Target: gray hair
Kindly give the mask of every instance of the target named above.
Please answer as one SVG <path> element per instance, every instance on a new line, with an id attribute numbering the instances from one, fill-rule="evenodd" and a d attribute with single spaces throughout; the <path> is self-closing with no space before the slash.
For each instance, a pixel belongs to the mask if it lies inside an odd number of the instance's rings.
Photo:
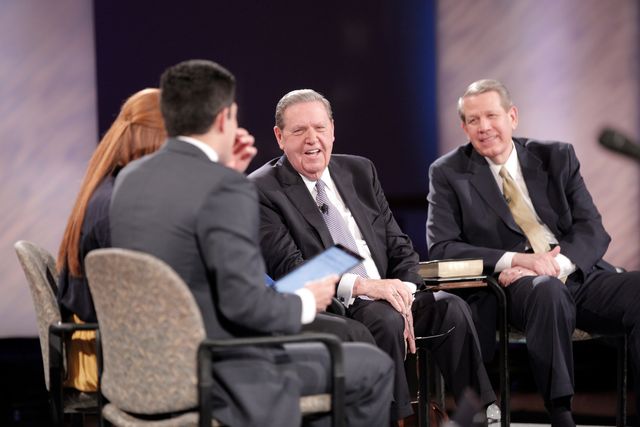
<path id="1" fill-rule="evenodd" d="M 284 113 L 287 108 L 295 104 L 319 101 L 324 105 L 330 120 L 333 120 L 332 110 L 329 101 L 321 94 L 311 89 L 298 89 L 290 92 L 284 95 L 279 101 L 276 107 L 275 116 L 275 123 L 278 128 L 282 130 L 284 127 Z"/>
<path id="2" fill-rule="evenodd" d="M 508 111 L 513 105 L 509 91 L 507 89 L 500 81 L 492 79 L 483 79 L 474 82 L 469 85 L 463 95 L 458 99 L 457 108 L 459 116 L 464 123 L 465 121 L 465 116 L 463 108 L 463 102 L 465 98 L 492 91 L 497 93 L 500 98 L 500 102 L 505 111 Z"/>

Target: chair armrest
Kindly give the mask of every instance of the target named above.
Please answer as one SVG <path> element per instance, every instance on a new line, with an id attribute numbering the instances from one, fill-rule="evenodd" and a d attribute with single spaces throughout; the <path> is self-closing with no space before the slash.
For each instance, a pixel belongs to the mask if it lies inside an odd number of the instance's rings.
<path id="1" fill-rule="evenodd" d="M 59 322 L 50 325 L 49 330 L 52 334 L 61 335 L 65 333 L 78 331 L 81 330 L 97 330 L 100 326 L 96 323 L 86 323 Z"/>
<path id="2" fill-rule="evenodd" d="M 260 346 L 293 343 L 310 342 L 322 342 L 328 349 L 332 366 L 332 402 L 333 426 L 342 426 L 344 421 L 344 396 L 345 386 L 343 354 L 340 340 L 334 335 L 322 333 L 304 333 L 293 335 L 252 337 L 217 340 L 206 339 L 202 341 L 198 349 L 198 389 L 200 410 L 199 425 L 210 427 L 211 423 L 211 390 L 213 385 L 212 366 L 212 353 L 218 349 L 248 346 Z"/>
<path id="3" fill-rule="evenodd" d="M 327 308 L 326 310 L 327 312 L 342 316 L 346 316 L 346 309 L 345 305 L 340 302 L 337 298 L 333 297 L 330 304 Z"/>
<path id="4" fill-rule="evenodd" d="M 53 378 L 54 371 L 58 375 L 62 375 L 63 359 L 63 339 L 66 334 L 81 330 L 98 330 L 98 323 L 88 323 L 80 324 L 69 322 L 57 322 L 49 326 L 49 334 L 48 338 L 49 344 L 49 361 L 50 381 L 58 381 Z"/>
<path id="5" fill-rule="evenodd" d="M 422 346 L 428 343 L 431 344 L 436 344 L 440 342 L 446 338 L 455 330 L 456 326 L 454 325 L 448 330 L 442 333 L 426 336 L 421 336 L 415 337 L 416 343 Z"/>

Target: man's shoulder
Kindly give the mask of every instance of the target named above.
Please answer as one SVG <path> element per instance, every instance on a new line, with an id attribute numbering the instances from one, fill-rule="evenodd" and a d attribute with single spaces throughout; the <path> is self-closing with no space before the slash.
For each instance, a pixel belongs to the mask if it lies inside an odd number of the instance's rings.
<path id="1" fill-rule="evenodd" d="M 471 159 L 474 151 L 473 147 L 470 142 L 466 144 L 461 145 L 444 154 L 439 157 L 431 164 L 431 168 L 433 169 L 445 167 L 454 167 L 460 165 L 466 165 Z"/>
<path id="2" fill-rule="evenodd" d="M 254 188 L 253 184 L 248 181 L 245 175 L 219 163 L 212 162 L 206 157 L 189 155 L 169 150 L 163 149 L 132 162 L 122 169 L 118 175 L 114 187 L 114 195 L 118 195 L 126 188 L 125 192 L 130 196 L 149 191 L 154 188 L 162 188 L 162 195 L 168 196 L 177 192 L 184 193 L 187 188 L 190 195 L 203 194 L 225 187 L 241 188 L 247 186 Z"/>
<path id="3" fill-rule="evenodd" d="M 560 151 L 564 151 L 572 149 L 572 145 L 569 143 L 559 141 L 549 140 L 541 140 L 529 138 L 516 137 L 518 138 L 513 138 L 515 144 L 521 146 L 529 151 L 539 152 Z"/>
<path id="4" fill-rule="evenodd" d="M 248 175 L 248 178 L 252 180 L 261 179 L 261 178 L 270 176 L 274 174 L 277 168 L 282 167 L 282 163 L 283 157 L 277 157 L 270 160 L 258 168 Z"/>
<path id="5" fill-rule="evenodd" d="M 514 143 L 521 149 L 518 151 L 533 155 L 538 158 L 544 163 L 551 163 L 564 162 L 568 158 L 575 157 L 575 152 L 572 144 L 564 142 L 549 140 L 540 140 L 528 138 L 514 138 Z"/>
<path id="6" fill-rule="evenodd" d="M 375 167 L 373 162 L 369 159 L 361 156 L 348 154 L 332 154 L 329 166 L 329 170 L 334 173 L 349 174 L 355 176 L 359 176 L 375 174 Z"/>
<path id="7" fill-rule="evenodd" d="M 257 187 L 260 188 L 279 185 L 277 177 L 278 172 L 283 166 L 284 157 L 279 157 L 272 159 L 248 175 L 248 179 L 254 182 Z"/>
<path id="8" fill-rule="evenodd" d="M 342 165 L 347 165 L 364 166 L 368 167 L 374 163 L 371 160 L 365 157 L 357 155 L 347 154 L 332 154 L 331 159 L 331 163 L 336 163 Z"/>

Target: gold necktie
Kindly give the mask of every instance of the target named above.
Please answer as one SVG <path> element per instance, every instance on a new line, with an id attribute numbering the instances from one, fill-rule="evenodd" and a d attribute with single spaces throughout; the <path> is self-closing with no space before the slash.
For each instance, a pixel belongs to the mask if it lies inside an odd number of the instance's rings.
<path id="1" fill-rule="evenodd" d="M 531 247 L 535 253 L 541 253 L 550 251 L 550 247 L 545 235 L 543 227 L 538 221 L 533 211 L 525 202 L 515 182 L 508 173 L 507 169 L 503 166 L 499 173 L 503 180 L 503 193 L 516 223 L 521 228 L 528 240 Z"/>

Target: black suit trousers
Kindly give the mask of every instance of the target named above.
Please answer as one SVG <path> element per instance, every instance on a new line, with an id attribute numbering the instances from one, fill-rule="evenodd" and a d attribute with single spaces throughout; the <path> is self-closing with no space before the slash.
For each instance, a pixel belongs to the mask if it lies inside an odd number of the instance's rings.
<path id="1" fill-rule="evenodd" d="M 232 358 L 214 362 L 213 416 L 225 425 L 236 426 L 279 426 L 300 425 L 299 397 L 329 392 L 331 385 L 330 356 L 325 346 L 318 343 L 284 344 L 284 350 L 262 352 L 260 358 Z M 361 343 L 346 343 L 342 345 L 345 377 L 345 416 L 347 425 L 365 427 L 374 426 L 387 427 L 389 423 L 389 409 L 393 372 L 393 365 L 388 356 L 372 345 Z M 303 424 L 316 427 L 330 426 L 330 414 L 324 414 L 312 417 Z M 273 376 L 280 378 L 280 382 L 273 382 Z M 250 377 L 240 375 L 250 371 Z M 282 399 L 282 394 L 293 398 Z M 254 404 L 247 405 L 248 400 Z"/>
<path id="2" fill-rule="evenodd" d="M 511 325 L 525 333 L 531 366 L 538 389 L 545 401 L 574 394 L 573 358 L 571 337 L 575 327 L 594 333 L 608 334 L 624 332 L 628 334 L 630 355 L 636 387 L 636 396 L 640 395 L 640 376 L 638 372 L 640 364 L 640 309 L 640 272 L 617 273 L 612 271 L 596 270 L 582 283 L 570 276 L 565 285 L 555 277 L 543 276 L 524 277 L 506 288 L 509 307 L 509 318 Z M 486 325 L 486 336 L 481 341 L 485 355 L 490 356 L 493 346 L 489 334 L 495 342 L 495 314 L 496 306 L 490 293 L 481 293 L 468 298 L 476 324 Z M 635 405 L 640 405 L 640 400 L 637 396 Z"/>
<path id="3" fill-rule="evenodd" d="M 346 424 L 350 426 L 360 426 L 364 427 L 375 426 L 387 427 L 389 423 L 389 406 L 392 389 L 393 366 L 388 356 L 374 346 L 362 343 L 344 343 L 343 347 L 345 378 L 345 398 Z M 326 392 L 331 384 L 329 374 L 330 370 L 329 355 L 325 347 L 321 344 L 288 344 L 284 346 L 292 362 L 287 369 L 293 369 L 299 378 L 305 379 L 300 395 L 309 395 Z M 316 417 L 304 423 L 305 426 L 321 427 L 330 426 L 330 415 Z"/>
<path id="4" fill-rule="evenodd" d="M 571 337 L 576 324 L 576 311 L 573 298 L 567 286 L 555 277 L 545 276 L 528 276 L 518 280 L 506 288 L 509 309 L 510 323 L 525 334 L 529 359 L 535 381 L 539 391 L 547 404 L 554 398 L 573 395 L 573 357 Z"/>
<path id="5" fill-rule="evenodd" d="M 442 292 L 418 292 L 412 307 L 415 336 L 423 336 L 443 333 L 455 325 L 454 333 L 432 350 L 437 363 L 444 377 L 446 386 L 451 390 L 457 401 L 461 398 L 466 387 L 471 387 L 481 398 L 482 403 L 486 405 L 496 400 L 496 398 L 484 367 L 475 329 L 469 308 L 460 297 Z M 404 336 L 404 317 L 385 301 L 376 301 L 357 299 L 347 312 L 353 318 L 365 324 L 372 334 L 378 346 L 390 356 L 395 365 L 394 388 L 394 401 L 391 408 L 391 419 L 404 418 L 412 413 L 410 396 L 404 366 L 406 350 Z"/>
<path id="6" fill-rule="evenodd" d="M 336 335 L 342 342 L 361 342 L 376 345 L 376 342 L 366 326 L 361 323 L 347 317 L 331 313 L 326 312 L 317 314 L 313 322 L 302 326 L 303 331 L 328 333 Z"/>
<path id="7" fill-rule="evenodd" d="M 625 331 L 628 335 L 629 355 L 633 371 L 636 401 L 636 408 L 640 408 L 640 275 L 640 271 L 620 273 L 598 270 L 588 276 L 583 284 L 567 281 L 568 287 L 572 292 L 577 308 L 577 327 L 587 331 L 605 334 L 615 332 Z M 637 425 L 640 419 L 636 415 Z"/>

